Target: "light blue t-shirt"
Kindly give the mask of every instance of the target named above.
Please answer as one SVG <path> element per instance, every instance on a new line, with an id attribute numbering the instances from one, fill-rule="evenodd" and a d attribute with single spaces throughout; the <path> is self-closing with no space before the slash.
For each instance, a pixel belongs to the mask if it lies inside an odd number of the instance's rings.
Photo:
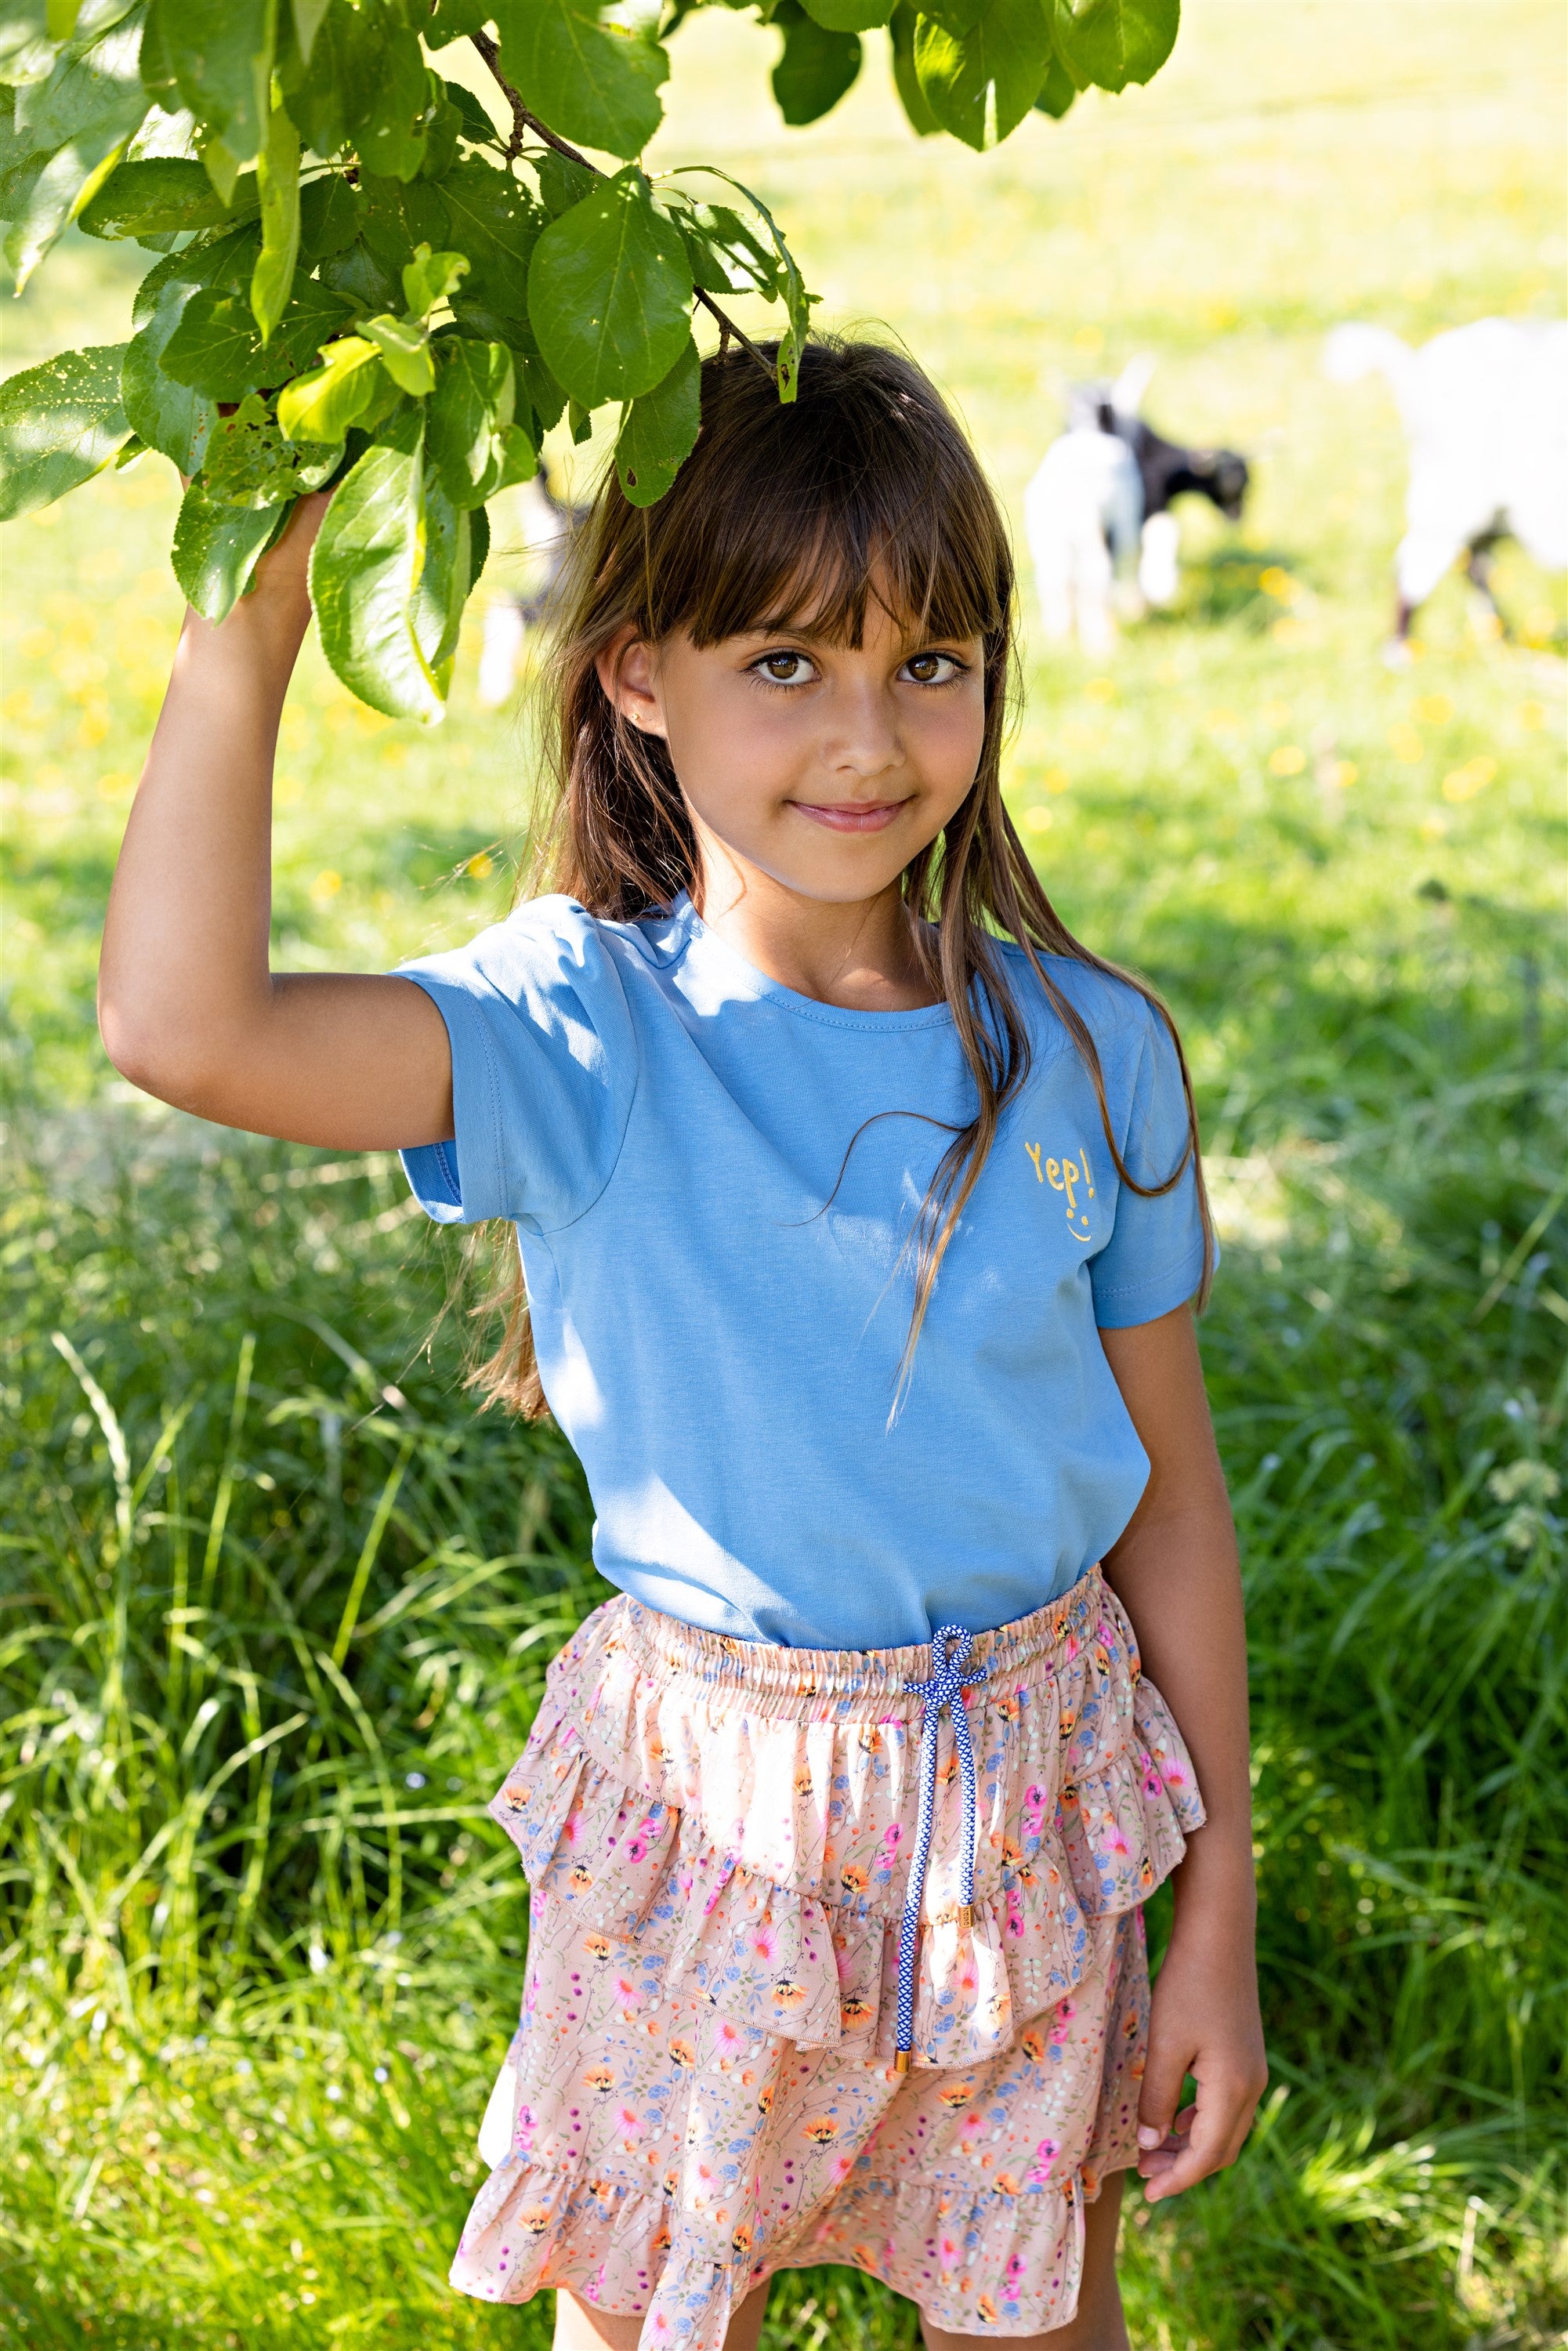
<path id="1" fill-rule="evenodd" d="M 681 902 L 671 914 L 616 925 L 552 896 L 528 904 L 464 948 L 402 967 L 442 1009 L 453 1050 L 455 1139 L 402 1154 L 420 1202 L 440 1222 L 510 1218 L 517 1227 L 544 1393 L 584 1466 L 596 1510 L 593 1555 L 603 1576 L 656 1609 L 715 1632 L 800 1646 L 857 1648 L 923 1643 L 945 1622 L 988 1631 L 1060 1595 L 1117 1540 L 1143 1492 L 1148 1468 L 1096 1330 L 1144 1323 L 1185 1302 L 1198 1285 L 1203 1245 L 1193 1176 L 1152 1200 L 1118 1184 L 1089 1073 L 1019 949 L 1008 950 L 1034 1048 L 1031 1075 L 1008 1112 L 941 1269 L 902 1405 L 890 1419 L 914 1294 L 910 1229 L 951 1131 L 971 1115 L 972 1082 L 946 1007 L 889 1013 L 841 1009 L 793 992 L 750 967 Z M 1134 988 L 1056 957 L 1049 968 L 1096 1036 L 1117 1144 L 1140 1182 L 1167 1177 L 1183 1151 L 1186 1115 L 1176 1059 L 1165 1027 Z"/>

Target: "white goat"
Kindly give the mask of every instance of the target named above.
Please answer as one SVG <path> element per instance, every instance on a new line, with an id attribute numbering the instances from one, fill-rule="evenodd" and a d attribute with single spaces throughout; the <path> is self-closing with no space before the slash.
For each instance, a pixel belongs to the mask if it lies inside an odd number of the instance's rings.
<path id="1" fill-rule="evenodd" d="M 1024 522 L 1036 577 L 1043 627 L 1049 638 L 1064 638 L 1074 632 L 1086 653 L 1103 653 L 1114 643 L 1113 590 L 1125 605 L 1134 609 L 1144 496 L 1138 466 L 1125 441 L 1096 423 L 1075 424 L 1051 445 L 1024 494 Z"/>
<path id="2" fill-rule="evenodd" d="M 1376 369 L 1387 378 L 1398 403 L 1410 449 L 1406 531 L 1396 557 L 1397 603 L 1395 652 L 1405 648 L 1414 614 L 1461 554 L 1470 579 L 1503 623 L 1490 585 L 1490 552 L 1500 538 L 1512 536 L 1548 569 L 1568 569 L 1568 324 L 1490 319 L 1444 333 L 1415 350 L 1386 329 L 1358 324 L 1342 325 L 1329 335 L 1323 370 L 1334 381 L 1350 382 Z"/>

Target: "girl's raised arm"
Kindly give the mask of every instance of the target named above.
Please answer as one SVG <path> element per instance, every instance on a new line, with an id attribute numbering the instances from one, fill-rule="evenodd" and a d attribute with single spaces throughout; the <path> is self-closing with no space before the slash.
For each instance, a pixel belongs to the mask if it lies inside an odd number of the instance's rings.
<path id="1" fill-rule="evenodd" d="M 215 1123 L 299 1142 L 350 1149 L 388 1148 L 441 1141 L 453 1136 L 451 1058 L 444 1020 L 431 998 L 412 981 L 378 975 L 280 976 L 269 970 L 271 786 L 277 733 L 289 678 L 309 619 L 308 555 L 327 501 L 324 494 L 303 500 L 283 538 L 258 569 L 256 586 L 218 628 L 188 612 L 171 681 L 131 813 L 110 893 L 99 971 L 99 1020 L 113 1064 L 141 1089 Z"/>

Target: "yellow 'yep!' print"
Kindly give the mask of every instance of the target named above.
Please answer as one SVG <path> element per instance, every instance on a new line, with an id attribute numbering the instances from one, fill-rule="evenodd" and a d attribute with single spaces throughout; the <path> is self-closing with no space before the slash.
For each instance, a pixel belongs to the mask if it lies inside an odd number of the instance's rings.
<path id="1" fill-rule="evenodd" d="M 1026 1142 L 1024 1146 L 1033 1165 L 1038 1180 L 1065 1196 L 1067 1224 L 1075 1239 L 1087 1244 L 1091 1238 L 1089 1217 L 1078 1196 L 1080 1186 L 1086 1199 L 1093 1199 L 1094 1190 L 1087 1152 L 1078 1145 L 1076 1158 L 1041 1158 L 1041 1145 Z"/>

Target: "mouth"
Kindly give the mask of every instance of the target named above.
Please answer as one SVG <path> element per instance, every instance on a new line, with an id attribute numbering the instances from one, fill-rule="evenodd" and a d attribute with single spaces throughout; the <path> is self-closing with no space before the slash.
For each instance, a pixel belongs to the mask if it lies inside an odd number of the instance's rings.
<path id="1" fill-rule="evenodd" d="M 883 830 L 909 805 L 905 799 L 874 802 L 845 803 L 809 803 L 794 799 L 788 804 L 800 815 L 828 830 L 849 834 L 873 834 Z"/>

